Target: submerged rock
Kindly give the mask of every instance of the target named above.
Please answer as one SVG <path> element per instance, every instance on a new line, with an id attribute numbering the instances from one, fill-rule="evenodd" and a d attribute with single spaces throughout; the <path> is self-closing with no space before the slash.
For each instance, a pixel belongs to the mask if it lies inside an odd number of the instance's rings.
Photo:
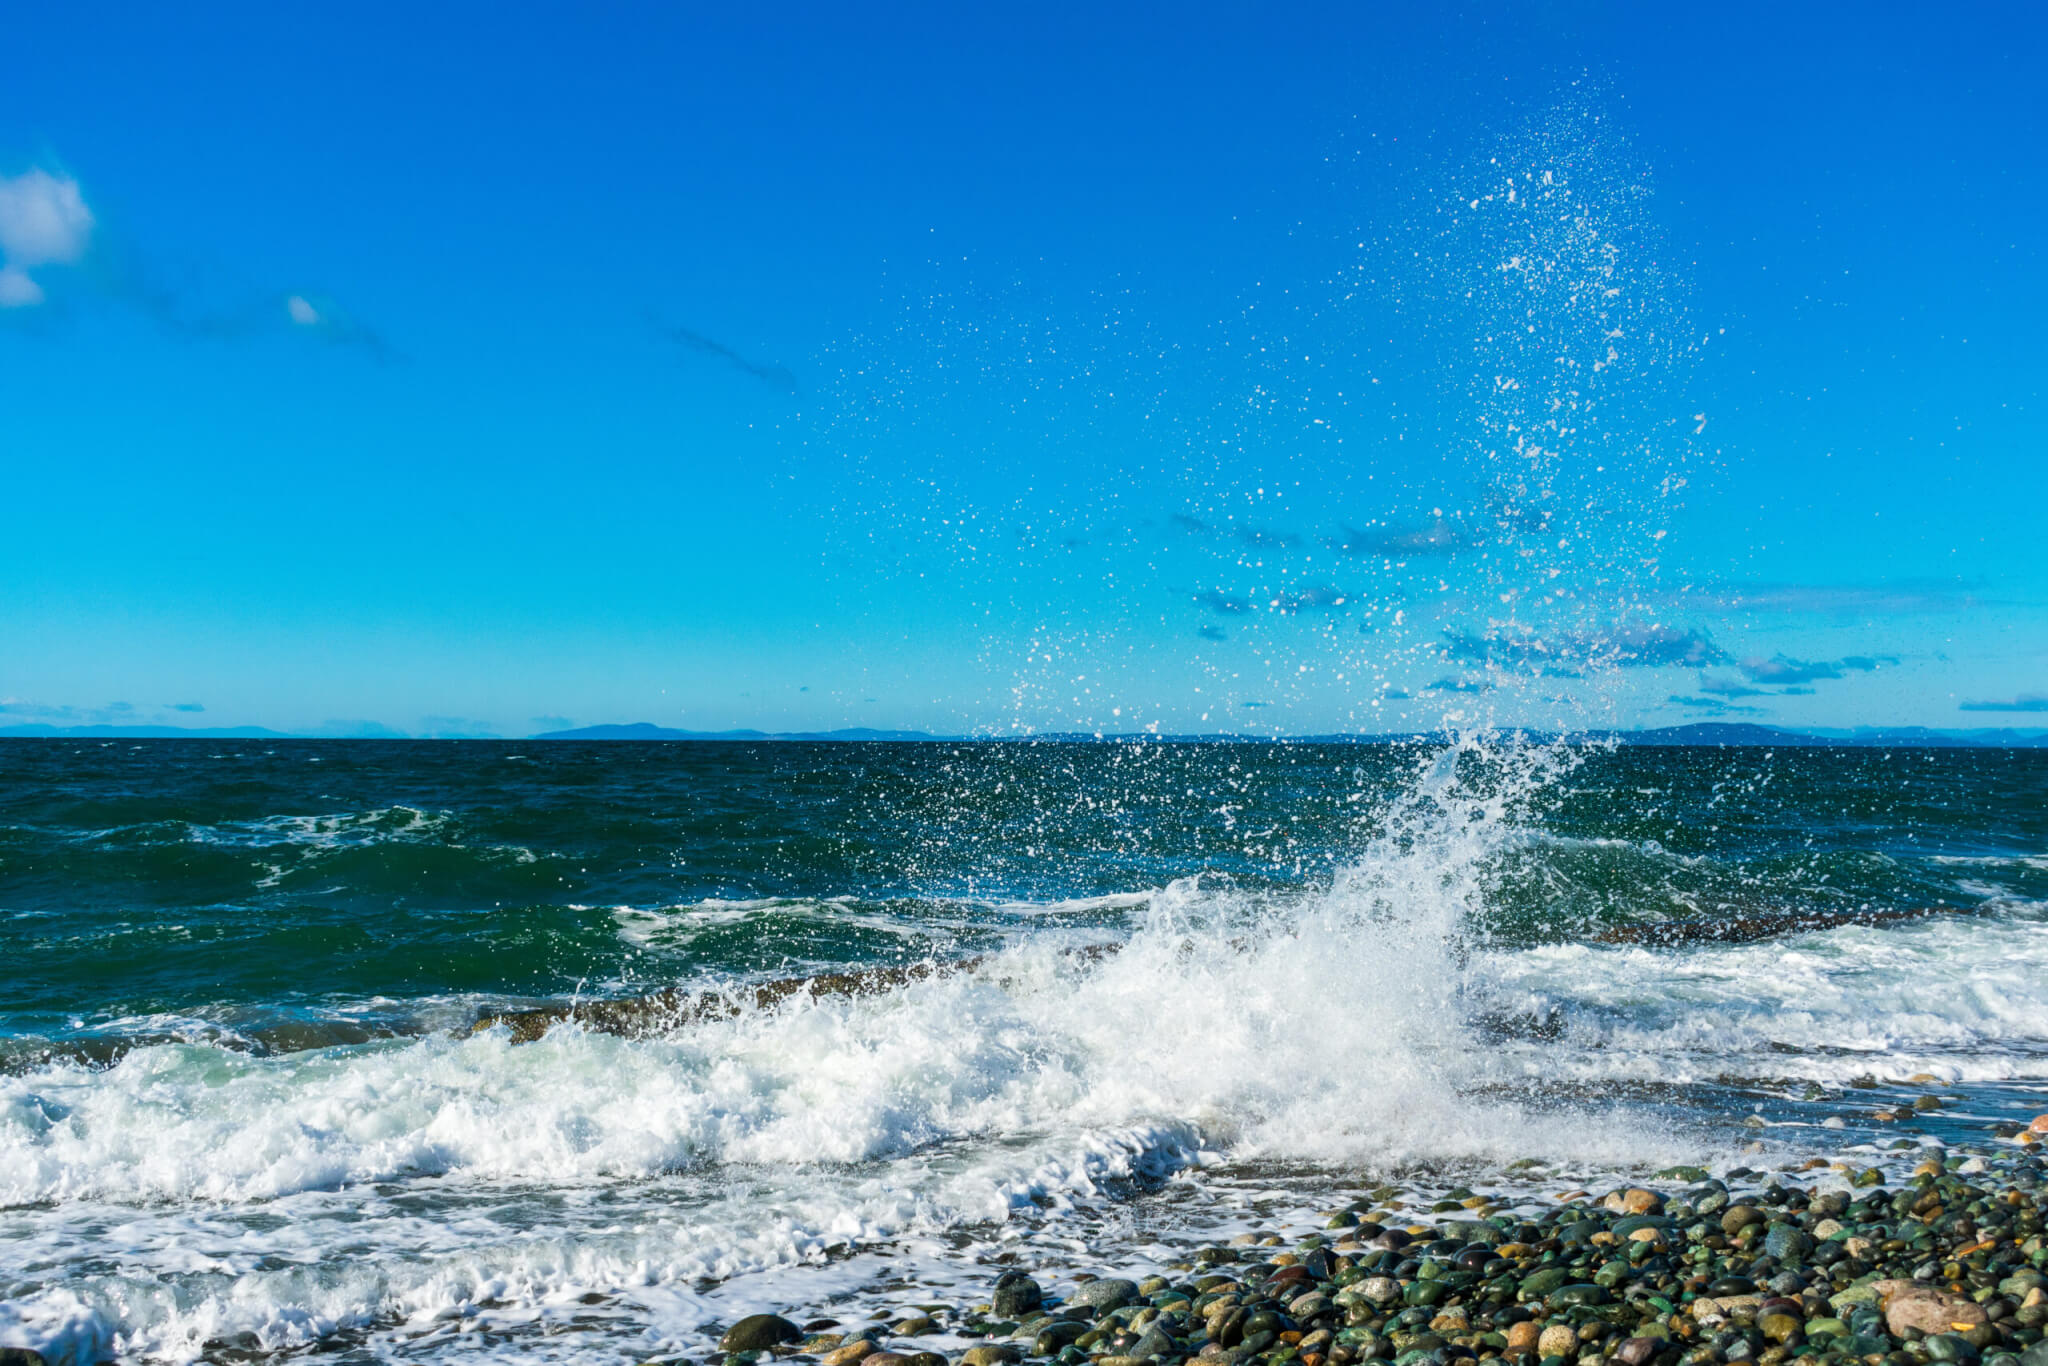
<path id="1" fill-rule="evenodd" d="M 790 1320 L 774 1314 L 757 1314 L 743 1318 L 726 1330 L 719 1342 L 720 1349 L 727 1352 L 748 1351 L 763 1351 L 782 1344 L 799 1341 L 804 1337 L 803 1330 Z"/>
<path id="2" fill-rule="evenodd" d="M 992 1312 L 1000 1319 L 1018 1319 L 1039 1309 L 1043 1301 L 1042 1288 L 1035 1279 L 1022 1273 L 1010 1272 L 997 1280 L 992 1296 Z"/>

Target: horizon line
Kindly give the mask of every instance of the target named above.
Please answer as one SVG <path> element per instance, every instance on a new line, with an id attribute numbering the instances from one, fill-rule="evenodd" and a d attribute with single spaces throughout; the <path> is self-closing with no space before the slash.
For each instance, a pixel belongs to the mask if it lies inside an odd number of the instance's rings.
<path id="1" fill-rule="evenodd" d="M 0 728 L 0 740 L 170 740 L 429 743 L 897 743 L 1414 743 L 1440 739 L 1451 732 L 1443 726 L 1410 731 L 1273 733 L 1052 730 L 1021 733 L 941 733 L 868 727 L 775 731 L 741 726 L 721 731 L 697 731 L 639 722 L 601 724 L 521 735 L 447 733 L 418 735 L 398 732 L 344 734 L 276 730 L 259 726 L 203 727 L 103 724 L 66 727 L 34 722 Z M 1553 739 L 1699 736 L 1697 744 L 1726 744 L 1731 739 L 1756 744 L 1925 744 L 1948 747 L 2048 747 L 2048 727 L 1788 726 L 1757 722 L 1701 720 L 1668 724 L 1564 730 L 1514 725 L 1485 728 Z"/>

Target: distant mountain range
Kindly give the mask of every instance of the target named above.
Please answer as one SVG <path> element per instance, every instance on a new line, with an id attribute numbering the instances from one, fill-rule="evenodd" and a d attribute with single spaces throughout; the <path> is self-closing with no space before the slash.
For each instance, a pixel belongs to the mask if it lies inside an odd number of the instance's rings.
<path id="1" fill-rule="evenodd" d="M 1642 730 L 1605 732 L 1603 736 L 1631 745 L 1661 746 L 1838 747 L 2048 747 L 2048 730 L 1979 729 L 1948 731 L 1920 727 L 1793 730 L 1754 724 L 1703 722 Z M 711 732 L 670 729 L 643 722 L 625 725 L 600 725 L 531 736 L 536 740 L 601 741 L 798 741 L 861 742 L 955 741 L 982 738 L 860 728 L 815 732 L 768 732 L 748 729 Z M 1223 733 L 1163 736 L 1075 732 L 1043 734 L 1027 738 L 1042 742 L 1086 743 L 1140 740 L 1176 742 L 1258 742 L 1271 738 Z M 1336 734 L 1278 737 L 1281 741 L 1301 743 L 1391 743 L 1438 739 L 1434 732 L 1366 735 Z"/>
<path id="2" fill-rule="evenodd" d="M 1677 726 L 1601 733 L 1621 743 L 1646 746 L 2048 748 L 2048 729 L 1999 729 L 1940 730 L 1921 727 L 1796 730 L 1748 723 L 1703 722 Z M 957 741 L 991 738 L 854 727 L 825 731 L 770 732 L 753 729 L 702 731 L 668 728 L 642 722 L 582 727 L 525 737 L 535 741 L 839 742 L 848 743 Z M 0 738 L 149 739 L 220 739 L 281 740 L 327 738 L 292 734 L 255 726 L 192 728 L 156 725 L 55 727 L 38 723 L 0 727 Z M 1437 733 L 1357 735 L 1343 734 L 1267 737 L 1219 733 L 1163 736 L 1074 732 L 998 738 L 1056 743 L 1087 743 L 1142 741 L 1173 742 L 1410 743 L 1442 738 Z"/>

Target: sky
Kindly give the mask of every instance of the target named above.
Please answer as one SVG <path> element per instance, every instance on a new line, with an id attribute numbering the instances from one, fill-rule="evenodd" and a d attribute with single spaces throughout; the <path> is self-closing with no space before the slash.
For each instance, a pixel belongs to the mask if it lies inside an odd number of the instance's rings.
<path id="1" fill-rule="evenodd" d="M 2042 555 L 2048 111 L 2048 23 L 2034 7 L 1533 4 L 1478 6 L 633 7 L 32 7 L 12 17 L 0 114 L 0 725 L 253 725 L 314 734 L 503 734 L 637 720 L 690 728 L 1313 733 L 1417 729 L 1458 718 L 1523 723 L 2048 726 L 2048 555 Z"/>

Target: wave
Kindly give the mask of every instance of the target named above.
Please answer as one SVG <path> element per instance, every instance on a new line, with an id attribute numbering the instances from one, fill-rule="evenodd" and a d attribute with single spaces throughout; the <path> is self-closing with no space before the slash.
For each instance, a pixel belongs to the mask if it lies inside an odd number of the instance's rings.
<path id="1" fill-rule="evenodd" d="M 1568 758 L 1453 747 L 1429 756 L 1351 864 L 1318 888 L 1278 892 L 1209 875 L 1059 904 L 947 902 L 918 921 L 936 939 L 994 941 L 955 971 L 907 973 L 856 993 L 794 991 L 676 1018 L 664 1029 L 625 1039 L 563 1020 L 525 1044 L 510 1030 L 357 1041 L 271 1056 L 204 1037 L 147 1044 L 98 1069 L 51 1062 L 0 1080 L 0 1208 L 29 1233 L 0 1265 L 51 1316 L 60 1290 L 87 1305 L 93 1330 L 128 1352 L 183 1359 L 242 1333 L 269 1350 L 384 1325 L 469 1321 L 486 1312 L 540 1315 L 586 1291 L 675 1305 L 737 1276 L 819 1263 L 875 1242 L 989 1246 L 1021 1227 L 1065 1228 L 1126 1191 L 1215 1182 L 1227 1171 L 1299 1165 L 1325 1171 L 1475 1163 L 1496 1171 L 1521 1158 L 1611 1169 L 1698 1159 L 1737 1142 L 1730 1109 L 1672 1105 L 1673 1090 L 1743 1077 L 1843 1084 L 1864 1074 L 1928 1070 L 1960 1080 L 2048 1076 L 2048 955 L 2035 903 L 1975 915 L 1802 930 L 1760 944 L 1598 945 L 1587 936 L 1522 943 L 1490 932 L 1507 871 L 1532 847 L 1521 799 Z M 868 903 L 794 899 L 579 913 L 613 938 L 880 917 L 899 951 L 904 917 Z M 1115 929 L 1116 953 L 1066 952 Z M 84 1264 L 118 1244 L 119 1274 Z"/>

